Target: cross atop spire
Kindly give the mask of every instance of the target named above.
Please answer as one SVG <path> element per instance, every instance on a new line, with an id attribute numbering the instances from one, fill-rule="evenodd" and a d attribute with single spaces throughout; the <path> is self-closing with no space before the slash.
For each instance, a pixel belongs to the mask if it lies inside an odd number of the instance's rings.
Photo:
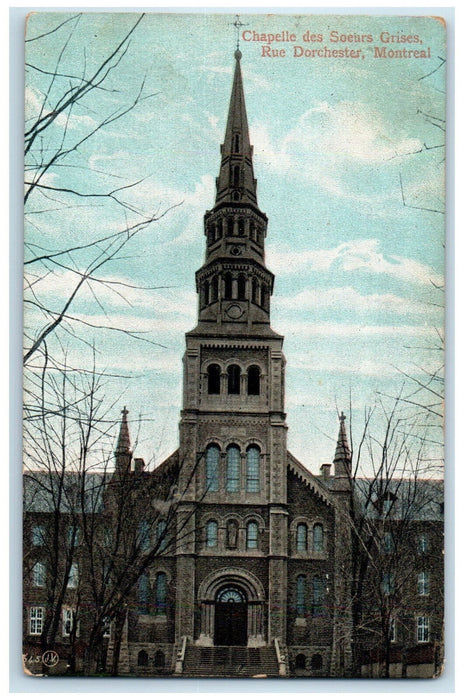
<path id="1" fill-rule="evenodd" d="M 242 23 L 240 19 L 240 15 L 237 14 L 236 17 L 235 21 L 233 24 L 236 30 L 236 54 L 241 52 L 239 50 L 240 38 L 240 31 L 241 27 L 246 26 L 246 24 Z M 241 53 L 240 56 L 241 58 Z M 237 59 L 237 54 L 236 57 Z"/>

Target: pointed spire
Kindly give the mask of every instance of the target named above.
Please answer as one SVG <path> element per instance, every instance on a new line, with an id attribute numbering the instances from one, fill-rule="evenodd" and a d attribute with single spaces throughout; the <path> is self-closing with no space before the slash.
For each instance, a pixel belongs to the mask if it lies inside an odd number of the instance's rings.
<path id="1" fill-rule="evenodd" d="M 340 424 L 339 431 L 335 453 L 334 464 L 337 462 L 342 461 L 348 462 L 351 461 L 351 453 L 348 442 L 346 431 L 345 423 L 346 417 L 342 411 L 339 417 Z"/>
<path id="2" fill-rule="evenodd" d="M 127 418 L 128 412 L 125 405 L 121 413 L 122 413 L 122 417 L 120 426 L 120 430 L 118 440 L 115 452 L 116 455 L 122 454 L 131 455 L 131 448 L 129 430 Z"/>
<path id="3" fill-rule="evenodd" d="M 235 68 L 225 136 L 221 151 L 222 156 L 219 176 L 216 183 L 217 189 L 216 204 L 224 202 L 252 203 L 256 205 L 256 181 L 253 174 L 252 155 L 252 148 L 250 144 L 247 117 L 240 63 L 242 55 L 238 48 L 235 52 Z"/>

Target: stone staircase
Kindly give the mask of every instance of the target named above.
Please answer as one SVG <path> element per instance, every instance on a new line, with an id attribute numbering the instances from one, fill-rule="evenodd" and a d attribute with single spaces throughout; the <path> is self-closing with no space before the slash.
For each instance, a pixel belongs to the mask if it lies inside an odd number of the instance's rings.
<path id="1" fill-rule="evenodd" d="M 182 675 L 193 677 L 251 677 L 256 676 L 279 677 L 279 668 L 275 649 L 271 647 L 248 648 L 241 646 L 226 646 L 204 647 L 188 645 L 186 649 Z"/>

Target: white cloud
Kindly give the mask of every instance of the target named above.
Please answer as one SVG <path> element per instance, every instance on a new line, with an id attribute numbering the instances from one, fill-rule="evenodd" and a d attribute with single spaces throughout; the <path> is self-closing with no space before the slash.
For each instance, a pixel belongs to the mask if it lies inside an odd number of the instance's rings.
<path id="1" fill-rule="evenodd" d="M 430 285 L 431 283 L 442 284 L 443 280 L 428 266 L 415 260 L 392 255 L 387 258 L 379 249 L 379 241 L 375 239 L 363 239 L 355 241 L 350 241 L 330 249 L 315 249 L 303 251 L 276 251 L 272 249 L 268 250 L 269 267 L 279 274 L 291 274 L 306 269 L 312 271 L 328 271 L 335 266 L 344 271 L 350 272 L 359 270 L 375 274 L 385 274 L 409 283 Z"/>
<path id="2" fill-rule="evenodd" d="M 344 309 L 349 311 L 368 312 L 377 312 L 385 311 L 400 314 L 426 314 L 428 317 L 434 308 L 424 303 L 407 299 L 394 294 L 362 294 L 352 287 L 322 288 L 312 288 L 306 289 L 291 297 L 281 298 L 277 297 L 273 303 L 276 309 Z"/>
<path id="3" fill-rule="evenodd" d="M 355 338 L 362 338 L 373 336 L 382 337 L 401 337 L 408 336 L 425 337 L 437 334 L 433 327 L 413 325 L 373 325 L 350 323 L 322 322 L 310 323 L 303 321 L 285 321 L 285 327 L 279 330 L 286 336 L 291 334 L 300 337 Z"/>

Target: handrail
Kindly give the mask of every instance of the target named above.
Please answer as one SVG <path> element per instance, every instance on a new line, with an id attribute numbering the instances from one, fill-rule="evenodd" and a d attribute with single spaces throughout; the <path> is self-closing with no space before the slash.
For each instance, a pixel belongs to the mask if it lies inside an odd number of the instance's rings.
<path id="1" fill-rule="evenodd" d="M 182 636 L 182 643 L 181 647 L 178 651 L 176 656 L 175 669 L 175 674 L 182 674 L 183 671 L 185 655 L 187 643 L 187 636 Z"/>
<path id="2" fill-rule="evenodd" d="M 278 638 L 274 638 L 274 644 L 278 663 L 279 671 L 279 676 L 283 676 L 283 677 L 287 676 L 287 668 L 286 657 L 285 653 L 281 650 L 280 645 Z"/>

